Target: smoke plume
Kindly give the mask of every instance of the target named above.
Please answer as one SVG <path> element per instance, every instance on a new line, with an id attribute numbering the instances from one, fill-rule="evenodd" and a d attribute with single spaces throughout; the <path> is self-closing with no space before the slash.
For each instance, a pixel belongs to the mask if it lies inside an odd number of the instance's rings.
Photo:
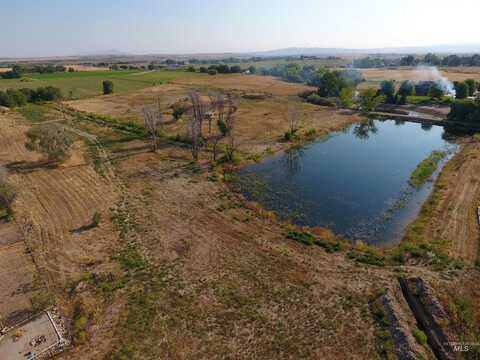
<path id="1" fill-rule="evenodd" d="M 416 71 L 420 73 L 422 77 L 427 76 L 434 81 L 441 87 L 445 94 L 451 96 L 455 97 L 456 92 L 453 83 L 441 74 L 437 67 L 432 66 L 418 65 Z"/>

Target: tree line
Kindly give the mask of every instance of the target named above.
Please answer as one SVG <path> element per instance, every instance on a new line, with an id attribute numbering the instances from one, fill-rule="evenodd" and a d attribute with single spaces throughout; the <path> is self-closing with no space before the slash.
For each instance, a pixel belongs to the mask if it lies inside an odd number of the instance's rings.
<path id="1" fill-rule="evenodd" d="M 17 64 L 12 67 L 12 70 L 7 71 L 2 73 L 0 73 L 0 77 L 4 79 L 10 79 L 21 78 L 24 74 L 31 73 L 36 73 L 41 74 L 61 72 L 66 72 L 67 70 L 71 72 L 76 71 L 72 68 L 67 68 L 62 65 L 55 65 L 51 64 L 43 65 L 37 65 L 29 66 Z"/>
<path id="2" fill-rule="evenodd" d="M 406 55 L 406 56 L 394 58 L 389 58 L 377 56 L 369 56 L 353 60 L 353 68 L 375 68 L 384 67 L 407 66 L 427 65 L 432 66 L 443 66 L 447 67 L 466 66 L 480 66 L 480 54 L 466 55 L 451 55 L 441 56 L 433 53 L 429 53 L 423 56 Z"/>
<path id="3" fill-rule="evenodd" d="M 58 100 L 62 98 L 62 94 L 60 89 L 52 86 L 45 87 L 40 87 L 36 89 L 23 88 L 18 90 L 14 89 L 9 89 L 5 91 L 0 91 L 0 106 L 9 107 L 14 107 L 26 105 L 28 103 L 33 103 L 47 101 L 54 101 Z"/>

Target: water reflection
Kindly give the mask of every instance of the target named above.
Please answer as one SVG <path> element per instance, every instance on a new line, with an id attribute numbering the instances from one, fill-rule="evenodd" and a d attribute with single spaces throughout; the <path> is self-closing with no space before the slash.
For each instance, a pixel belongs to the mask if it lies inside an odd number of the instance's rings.
<path id="1" fill-rule="evenodd" d="M 280 163 L 281 163 L 286 175 L 291 178 L 293 177 L 302 170 L 302 159 L 305 154 L 305 148 L 302 146 L 295 146 L 285 151 L 285 156 L 281 159 Z"/>
<path id="2" fill-rule="evenodd" d="M 451 144 L 458 129 L 444 129 L 438 125 L 423 127 L 419 123 L 405 122 L 401 125 L 391 120 L 368 120 L 336 133 L 321 141 L 309 144 L 304 147 L 295 147 L 282 154 L 242 169 L 239 174 L 243 178 L 254 175 L 266 186 L 262 187 L 247 185 L 241 190 L 247 198 L 260 202 L 269 209 L 274 210 L 283 218 L 288 218 L 301 225 L 329 227 L 335 232 L 353 240 L 361 239 L 371 243 L 389 243 L 393 238 L 391 233 L 401 234 L 407 224 L 418 211 L 431 190 L 431 182 L 421 189 L 412 189 L 411 194 L 406 192 L 411 174 L 419 163 L 426 158 L 435 150 L 447 151 L 457 146 Z"/>
<path id="3" fill-rule="evenodd" d="M 353 134 L 358 138 L 363 140 L 367 140 L 372 135 L 377 134 L 378 130 L 377 126 L 375 124 L 374 120 L 366 120 L 354 126 L 353 130 Z"/>
<path id="4" fill-rule="evenodd" d="M 430 131 L 432 129 L 433 125 L 431 124 L 430 124 L 424 123 L 426 124 L 421 124 L 421 126 L 422 130 L 426 131 Z"/>

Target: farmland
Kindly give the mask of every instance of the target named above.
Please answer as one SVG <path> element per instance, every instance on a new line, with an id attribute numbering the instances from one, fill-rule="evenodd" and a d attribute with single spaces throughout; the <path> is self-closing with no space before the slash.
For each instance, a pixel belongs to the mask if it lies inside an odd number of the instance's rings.
<path id="1" fill-rule="evenodd" d="M 121 93 L 125 93 L 168 82 L 175 79 L 179 79 L 200 76 L 182 71 L 126 71 L 86 71 L 45 74 L 26 74 L 24 78 L 20 79 L 8 79 L 0 80 L 0 90 L 27 88 L 35 88 L 48 86 L 52 86 L 60 88 L 63 94 L 68 97 L 75 98 L 83 98 L 90 97 L 102 94 L 102 83 L 105 79 L 114 82 L 115 91 Z"/>
<path id="2" fill-rule="evenodd" d="M 327 229 L 297 227 L 236 193 L 230 186 L 231 168 L 257 161 L 286 149 L 342 129 L 364 118 L 359 112 L 309 104 L 301 100 L 296 94 L 313 88 L 264 76 L 233 74 L 213 76 L 182 71 L 95 71 L 24 76 L 27 80 L 0 80 L 0 88 L 58 86 L 67 98 L 60 102 L 31 104 L 0 113 L 0 162 L 11 165 L 9 179 L 18 191 L 14 220 L 8 232 L 17 242 L 16 227 L 26 223 L 31 227 L 26 240 L 9 247 L 0 247 L 0 269 L 20 269 L 17 275 L 3 282 L 2 294 L 24 288 L 11 299 L 0 298 L 0 311 L 7 313 L 33 308 L 31 299 L 37 294 L 50 296 L 72 322 L 73 347 L 66 356 L 70 359 L 180 358 L 185 359 L 243 358 L 248 359 L 339 358 L 381 359 L 378 348 L 389 345 L 371 311 L 371 300 L 382 294 L 395 294 L 392 306 L 401 314 L 402 327 L 412 334 L 416 328 L 415 321 L 398 288 L 397 276 L 421 277 L 434 288 L 445 308 L 456 314 L 454 304 L 467 302 L 474 310 L 480 290 L 475 280 L 479 233 L 472 214 L 480 196 L 478 182 L 478 140 L 467 136 L 461 152 L 450 162 L 436 184 L 437 190 L 408 234 L 408 244 L 419 254 L 424 248 L 414 246 L 433 238 L 441 240 L 457 263 L 445 261 L 440 271 L 435 271 L 426 257 L 405 254 L 389 255 L 397 249 L 372 249 L 360 243 L 345 242 Z M 212 93 L 231 93 L 238 108 L 235 131 L 238 157 L 233 164 L 213 163 L 211 149 L 205 146 L 195 164 L 187 142 L 177 141 L 186 137 L 189 113 L 173 122 L 172 106 L 185 102 L 190 91 L 197 90 L 206 101 Z M 21 167 L 38 163 L 41 154 L 25 149 L 26 131 L 35 124 L 56 122 L 74 136 L 70 158 L 58 166 L 26 169 Z M 143 131 L 143 107 L 159 101 L 166 123 L 162 128 L 159 150 L 154 153 Z M 293 103 L 302 119 L 297 142 L 286 142 L 283 136 L 289 128 L 287 110 Z M 401 70 L 374 70 L 363 72 L 370 82 L 414 76 Z M 112 80 L 115 91 L 110 95 L 102 96 L 103 80 Z M 87 227 L 97 211 L 102 216 L 97 227 Z M 297 239 L 316 239 L 317 246 L 308 246 Z M 411 346 L 427 357 L 425 348 L 415 343 Z M 447 330 L 454 334 L 456 324 L 452 321 Z M 25 243 L 32 257 L 24 255 Z M 458 180 L 457 170 L 466 175 Z M 461 284 L 462 293 L 454 292 Z M 429 216 L 433 211 L 438 219 Z"/>

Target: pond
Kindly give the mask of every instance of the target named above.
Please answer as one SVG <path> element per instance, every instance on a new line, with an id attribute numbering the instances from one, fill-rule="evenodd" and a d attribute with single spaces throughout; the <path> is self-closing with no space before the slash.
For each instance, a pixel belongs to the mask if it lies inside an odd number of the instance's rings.
<path id="1" fill-rule="evenodd" d="M 266 208 L 274 211 L 282 218 L 303 226 L 317 226 L 329 228 L 337 234 L 352 240 L 360 240 L 377 245 L 389 245 L 400 241 L 408 224 L 416 217 L 423 203 L 431 192 L 433 185 L 432 181 L 448 158 L 456 151 L 457 147 L 441 126 L 427 126 L 416 123 L 390 120 L 368 120 L 335 133 L 317 142 L 293 149 L 246 167 L 239 171 L 236 183 L 246 198 L 260 203 Z M 410 180 L 412 174 L 420 163 L 434 151 L 443 151 L 447 156 L 440 162 L 436 172 L 422 185 L 412 186 Z"/>

